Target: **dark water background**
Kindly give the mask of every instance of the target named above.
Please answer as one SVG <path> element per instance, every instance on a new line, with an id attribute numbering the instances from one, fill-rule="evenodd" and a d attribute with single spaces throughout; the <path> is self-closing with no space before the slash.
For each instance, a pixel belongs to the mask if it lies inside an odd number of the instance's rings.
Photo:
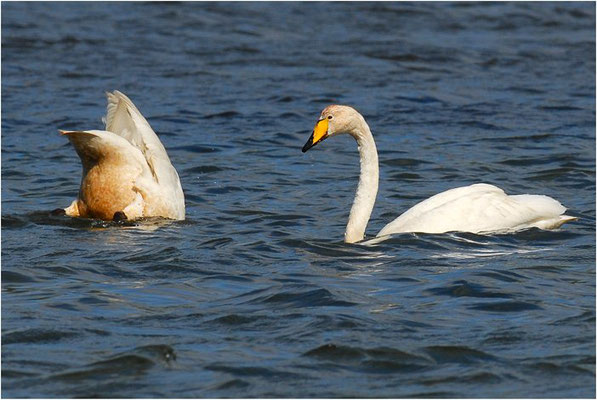
<path id="1" fill-rule="evenodd" d="M 2 396 L 7 397 L 273 397 L 595 397 L 595 3 L 26 3 L 2 2 Z M 305 155 L 300 150 L 322 108 L 333 102 L 353 105 L 367 117 L 380 151 L 380 194 L 367 231 L 372 235 L 410 206 L 442 190 L 482 181 L 500 186 L 509 193 L 541 193 L 559 199 L 579 221 L 552 232 L 534 230 L 502 236 L 400 234 L 376 246 L 344 245 L 342 238 L 358 175 L 357 147 L 348 136 L 330 140 Z M 120 89 L 131 97 L 160 136 L 179 172 L 186 195 L 187 221 L 176 223 L 153 221 L 127 226 L 48 216 L 48 210 L 69 205 L 77 194 L 81 166 L 73 149 L 56 129 L 99 129 L 105 109 L 104 90 Z"/>

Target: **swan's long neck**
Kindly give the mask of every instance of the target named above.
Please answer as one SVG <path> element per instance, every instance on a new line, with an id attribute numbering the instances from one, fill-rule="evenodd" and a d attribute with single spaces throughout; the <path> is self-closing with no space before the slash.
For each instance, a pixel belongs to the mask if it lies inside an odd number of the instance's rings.
<path id="1" fill-rule="evenodd" d="M 357 142 L 360 155 L 360 176 L 358 186 L 346 229 L 344 242 L 349 243 L 358 242 L 364 238 L 366 227 L 373 209 L 378 189 L 379 171 L 377 149 L 372 134 L 365 120 L 359 115 L 360 118 L 349 133 L 354 137 Z"/>

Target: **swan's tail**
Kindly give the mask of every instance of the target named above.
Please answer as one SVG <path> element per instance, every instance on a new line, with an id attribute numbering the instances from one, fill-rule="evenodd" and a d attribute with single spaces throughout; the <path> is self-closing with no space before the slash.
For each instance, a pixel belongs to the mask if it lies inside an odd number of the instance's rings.
<path id="1" fill-rule="evenodd" d="M 535 220 L 529 223 L 529 225 L 542 229 L 556 229 L 565 223 L 577 220 L 578 218 L 576 217 L 565 215 L 566 208 L 558 201 L 550 197 L 543 195 L 519 195 L 509 196 L 512 198 L 534 210 L 534 212 L 539 216 Z"/>
<path id="2" fill-rule="evenodd" d="M 565 215 L 561 215 L 552 219 L 548 219 L 542 220 L 537 222 L 536 227 L 543 229 L 556 229 L 565 223 L 578 220 L 578 218 L 576 217 Z"/>

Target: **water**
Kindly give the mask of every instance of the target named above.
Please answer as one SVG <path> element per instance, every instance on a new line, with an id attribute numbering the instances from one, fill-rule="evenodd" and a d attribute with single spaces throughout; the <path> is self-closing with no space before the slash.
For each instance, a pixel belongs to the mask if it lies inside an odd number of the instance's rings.
<path id="1" fill-rule="evenodd" d="M 13 397 L 595 397 L 595 3 L 23 3 L 2 3 L 2 395 Z M 333 138 L 304 155 L 300 151 L 323 107 L 334 102 L 354 105 L 368 120 L 380 151 L 380 193 L 367 231 L 370 236 L 413 204 L 445 189 L 481 181 L 498 185 L 510 193 L 542 193 L 558 199 L 580 220 L 553 232 L 532 230 L 512 235 L 397 235 L 379 245 L 347 245 L 341 242 L 358 175 L 358 153 L 350 137 Z M 48 216 L 48 210 L 67 206 L 77 194 L 81 166 L 73 149 L 56 129 L 98 129 L 105 110 L 104 90 L 120 89 L 131 97 L 160 136 L 178 170 L 186 194 L 187 220 L 176 224 L 153 220 L 125 225 Z"/>

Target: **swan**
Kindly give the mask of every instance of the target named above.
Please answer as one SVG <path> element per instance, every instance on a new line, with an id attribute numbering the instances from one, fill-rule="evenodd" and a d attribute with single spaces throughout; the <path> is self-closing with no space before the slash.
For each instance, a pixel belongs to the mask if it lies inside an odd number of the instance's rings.
<path id="1" fill-rule="evenodd" d="M 107 114 L 103 119 L 105 130 L 68 131 L 58 130 L 61 134 L 67 137 L 75 149 L 81 160 L 83 171 L 78 197 L 67 208 L 54 210 L 51 214 L 107 220 L 132 220 L 144 217 L 162 217 L 177 220 L 185 220 L 185 200 L 178 174 L 172 165 L 164 147 L 149 124 L 130 99 L 122 93 L 116 90 L 111 93 L 107 92 Z"/>
<path id="2" fill-rule="evenodd" d="M 502 189 L 482 182 L 468 186 L 451 189 L 435 195 L 417 204 L 388 224 L 377 235 L 378 237 L 398 233 L 414 232 L 425 233 L 443 233 L 453 231 L 467 232 L 483 234 L 512 232 L 533 227 L 544 229 L 554 229 L 577 218 L 562 214 L 567 210 L 557 201 L 545 195 L 507 195 Z M 345 243 L 354 243 L 364 239 L 365 230 L 374 205 L 378 189 L 379 171 L 376 145 L 369 127 L 362 115 L 352 107 L 341 105 L 330 105 L 323 110 L 310 137 L 302 149 L 303 153 L 327 138 L 341 134 L 349 134 L 357 141 L 360 158 L 360 178 L 346 228 L 344 239 Z"/>

